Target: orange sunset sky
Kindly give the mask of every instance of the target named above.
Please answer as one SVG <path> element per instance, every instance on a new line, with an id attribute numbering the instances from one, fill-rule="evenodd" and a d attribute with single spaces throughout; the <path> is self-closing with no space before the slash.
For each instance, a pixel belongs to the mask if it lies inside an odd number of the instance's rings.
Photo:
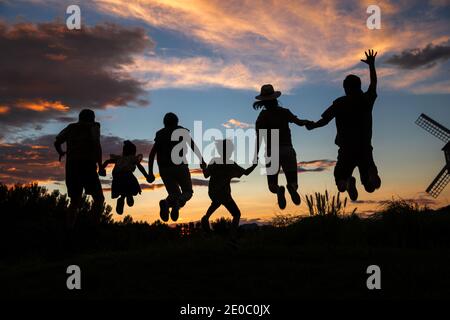
<path id="1" fill-rule="evenodd" d="M 283 93 L 279 101 L 301 119 L 317 120 L 333 100 L 343 95 L 342 81 L 349 72 L 360 75 L 365 90 L 369 82 L 367 66 L 361 62 L 365 50 L 372 48 L 377 51 L 378 97 L 374 109 L 373 143 L 375 159 L 382 179 L 382 189 L 369 195 L 361 187 L 359 201 L 349 205 L 348 212 L 371 213 L 392 198 L 410 199 L 427 206 L 438 207 L 450 204 L 450 186 L 436 200 L 423 192 L 444 165 L 443 143 L 414 124 L 419 114 L 424 113 L 450 128 L 450 0 L 423 1 L 260 1 L 178 0 L 16 1 L 0 1 L 0 140 L 0 182 L 8 184 L 35 182 L 64 192 L 64 163 L 59 163 L 53 144 L 55 135 L 69 123 L 75 121 L 81 108 L 93 108 L 102 127 L 102 141 L 105 159 L 112 153 L 120 153 L 123 140 L 132 139 L 147 159 L 156 131 L 162 127 L 162 118 L 166 112 L 174 112 L 180 117 L 180 124 L 193 131 L 195 121 L 201 121 L 204 129 L 238 129 L 251 130 L 259 113 L 251 108 L 261 84 L 270 83 Z M 301 195 L 326 191 L 337 193 L 332 173 L 338 150 L 334 144 L 335 126 L 334 121 L 326 127 L 312 131 L 292 126 L 293 143 L 297 152 Z M 264 222 L 279 214 L 307 214 L 306 204 L 297 207 L 289 202 L 286 210 L 277 209 L 276 196 L 268 191 L 265 179 L 258 170 L 232 184 L 232 193 L 242 212 L 242 222 Z M 136 220 L 156 221 L 159 217 L 158 201 L 167 195 L 158 178 L 151 186 L 136 172 L 144 186 L 142 195 L 135 198 L 135 207 L 124 210 Z M 182 209 L 179 222 L 199 220 L 209 205 L 206 182 L 193 164 L 194 198 Z M 68 30 L 65 23 L 67 5 L 76 4 L 81 8 L 82 30 Z M 369 30 L 366 25 L 369 4 L 379 5 L 381 12 L 381 30 Z M 110 167 L 107 178 L 102 180 L 108 204 L 114 205 L 109 192 L 111 173 Z M 229 216 L 222 207 L 214 217 Z M 205 139 L 204 147 L 211 142 Z"/>

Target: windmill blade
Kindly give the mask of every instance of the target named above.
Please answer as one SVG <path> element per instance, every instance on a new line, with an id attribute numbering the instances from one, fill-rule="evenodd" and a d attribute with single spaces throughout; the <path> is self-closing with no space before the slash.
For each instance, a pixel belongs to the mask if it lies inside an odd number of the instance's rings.
<path id="1" fill-rule="evenodd" d="M 437 122 L 426 115 L 422 113 L 416 121 L 415 123 L 430 133 L 446 143 L 450 142 L 450 130 L 445 127 Z"/>
<path id="2" fill-rule="evenodd" d="M 445 156 L 446 163 L 448 168 L 450 168 L 450 143 L 449 141 L 443 149 Z"/>
<path id="3" fill-rule="evenodd" d="M 427 189 L 426 192 L 430 194 L 432 197 L 437 198 L 447 185 L 450 181 L 450 173 L 449 169 L 446 165 L 440 172 Z"/>

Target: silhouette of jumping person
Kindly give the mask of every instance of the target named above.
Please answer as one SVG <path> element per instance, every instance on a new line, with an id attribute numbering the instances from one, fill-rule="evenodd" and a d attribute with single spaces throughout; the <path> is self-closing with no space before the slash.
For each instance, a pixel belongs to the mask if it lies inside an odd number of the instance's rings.
<path id="1" fill-rule="evenodd" d="M 59 155 L 59 162 L 67 154 L 66 161 L 65 170 L 67 191 L 70 198 L 70 204 L 69 213 L 67 217 L 67 225 L 73 228 L 76 218 L 76 214 L 81 202 L 83 190 L 93 198 L 93 213 L 99 220 L 105 200 L 99 178 L 99 175 L 107 175 L 102 167 L 102 150 L 100 142 L 100 124 L 95 121 L 95 115 L 93 111 L 88 109 L 83 109 L 79 114 L 79 121 L 76 123 L 71 123 L 56 136 L 54 146 Z M 66 143 L 66 151 L 62 151 L 62 144 Z M 97 175 L 97 166 L 100 172 Z"/>
<path id="2" fill-rule="evenodd" d="M 278 181 L 279 172 L 281 167 L 286 177 L 287 183 L 287 189 L 290 194 L 292 201 L 295 205 L 300 205 L 301 201 L 300 196 L 297 191 L 298 187 L 297 164 L 296 152 L 293 148 L 289 124 L 293 123 L 299 126 L 304 126 L 310 122 L 307 120 L 302 120 L 298 118 L 288 109 L 280 106 L 277 99 L 281 95 L 281 91 L 274 91 L 272 84 L 266 84 L 261 87 L 260 95 L 254 97 L 259 101 L 253 102 L 253 108 L 256 110 L 263 108 L 256 121 L 257 139 L 257 154 L 258 154 L 261 142 L 260 135 L 263 129 L 267 129 L 266 142 L 266 148 L 265 153 L 266 157 L 278 157 L 279 161 L 279 165 L 275 174 L 267 174 L 267 180 L 269 189 L 272 193 L 277 194 L 277 198 L 280 209 L 284 209 L 286 205 L 285 190 L 284 186 L 279 186 Z M 278 130 L 279 136 L 279 154 L 272 154 L 271 130 Z"/>
<path id="3" fill-rule="evenodd" d="M 116 206 L 116 211 L 119 215 L 123 214 L 125 199 L 129 207 L 134 206 L 134 198 L 132 197 L 142 193 L 140 185 L 133 173 L 137 167 L 146 178 L 148 178 L 147 173 L 141 163 L 143 158 L 142 154 L 136 155 L 136 146 L 130 141 L 126 140 L 124 142 L 122 155 L 117 155 L 111 154 L 109 159 L 103 163 L 102 168 L 105 169 L 110 164 L 115 164 L 112 174 L 113 177 L 112 184 L 111 196 L 113 199 L 118 198 Z"/>
<path id="4" fill-rule="evenodd" d="M 334 174 L 338 190 L 341 192 L 347 191 L 351 200 L 356 201 L 358 197 L 358 192 L 356 186 L 356 180 L 352 175 L 356 166 L 359 169 L 361 181 L 367 192 L 372 193 L 381 186 L 381 180 L 378 174 L 378 171 L 373 159 L 372 134 L 372 112 L 375 101 L 377 97 L 376 89 L 377 83 L 377 77 L 375 67 L 375 58 L 377 53 L 372 50 L 365 52 L 366 59 L 361 61 L 368 64 L 370 72 L 370 84 L 368 89 L 365 93 L 361 89 L 361 81 L 359 77 L 355 75 L 348 75 L 344 80 L 343 85 L 346 95 L 336 99 L 330 107 L 322 114 L 322 118 L 318 121 L 307 125 L 307 129 L 309 130 L 327 125 L 334 118 L 336 122 L 337 135 L 335 141 L 339 148 L 337 162 L 334 170 Z"/>
<path id="5" fill-rule="evenodd" d="M 188 129 L 178 125 L 178 117 L 173 113 L 167 113 L 163 118 L 164 127 L 157 132 L 154 140 L 154 144 L 149 155 L 148 177 L 147 182 L 152 183 L 155 179 L 153 172 L 153 167 L 155 156 L 157 157 L 157 162 L 159 169 L 159 173 L 168 193 L 167 198 L 160 201 L 160 216 L 162 221 L 167 222 L 169 219 L 169 210 L 170 212 L 170 217 L 173 221 L 177 221 L 179 216 L 179 209 L 183 207 L 187 201 L 191 199 L 193 192 L 191 177 L 186 157 L 187 145 L 191 148 L 195 154 L 201 161 L 202 168 L 206 165 L 198 148 L 195 144 L 190 135 Z"/>
<path id="6" fill-rule="evenodd" d="M 239 224 L 241 213 L 231 194 L 231 189 L 230 185 L 233 178 L 239 178 L 243 175 L 248 175 L 256 168 L 257 163 L 246 169 L 244 169 L 230 159 L 234 149 L 233 142 L 230 140 L 221 140 L 216 142 L 216 147 L 220 157 L 213 158 L 207 167 L 202 170 L 205 178 L 210 177 L 208 194 L 212 202 L 205 215 L 202 217 L 201 222 L 202 226 L 205 231 L 210 231 L 209 219 L 214 212 L 222 205 L 229 211 L 233 218 L 232 223 L 232 237 L 236 234 Z"/>

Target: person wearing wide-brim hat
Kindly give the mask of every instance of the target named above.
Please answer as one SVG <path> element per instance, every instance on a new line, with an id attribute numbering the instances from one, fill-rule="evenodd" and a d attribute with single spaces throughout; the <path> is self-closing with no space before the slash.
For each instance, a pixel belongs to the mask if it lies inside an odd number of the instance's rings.
<path id="1" fill-rule="evenodd" d="M 300 205 L 301 200 L 298 193 L 297 160 L 296 153 L 293 147 L 289 125 L 291 122 L 301 127 L 312 122 L 297 118 L 289 109 L 281 107 L 277 99 L 281 96 L 281 91 L 275 91 L 271 84 L 266 84 L 261 87 L 260 94 L 255 97 L 256 101 L 252 104 L 255 110 L 263 108 L 256 121 L 257 139 L 257 152 L 259 152 L 261 142 L 265 139 L 266 151 L 265 149 L 268 187 L 272 193 L 277 194 L 278 206 L 282 209 L 286 208 L 285 187 L 278 184 L 278 176 L 281 168 L 286 176 L 287 184 L 287 189 L 294 204 Z M 275 138 L 278 138 L 276 142 Z"/>

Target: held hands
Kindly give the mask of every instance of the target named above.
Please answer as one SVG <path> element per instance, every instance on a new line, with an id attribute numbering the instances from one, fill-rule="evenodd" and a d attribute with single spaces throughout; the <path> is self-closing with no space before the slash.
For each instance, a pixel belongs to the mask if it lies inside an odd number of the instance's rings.
<path id="1" fill-rule="evenodd" d="M 308 121 L 310 122 L 305 125 L 305 126 L 308 131 L 309 131 L 315 128 L 316 123 L 312 121 Z"/>
<path id="2" fill-rule="evenodd" d="M 205 170 L 207 166 L 206 162 L 202 159 L 201 161 L 200 168 L 204 171 Z"/>
<path id="3" fill-rule="evenodd" d="M 369 65 L 370 66 L 374 66 L 375 62 L 375 58 L 377 54 L 377 52 L 374 53 L 374 50 L 369 49 L 368 52 L 365 52 L 366 59 L 361 59 L 361 61 Z"/>
<path id="4" fill-rule="evenodd" d="M 104 167 L 102 165 L 100 168 L 99 166 L 98 175 L 104 177 L 106 176 L 106 171 Z"/>
<path id="5" fill-rule="evenodd" d="M 155 177 L 153 173 L 151 173 L 147 175 L 146 180 L 148 183 L 153 183 L 155 181 Z"/>

